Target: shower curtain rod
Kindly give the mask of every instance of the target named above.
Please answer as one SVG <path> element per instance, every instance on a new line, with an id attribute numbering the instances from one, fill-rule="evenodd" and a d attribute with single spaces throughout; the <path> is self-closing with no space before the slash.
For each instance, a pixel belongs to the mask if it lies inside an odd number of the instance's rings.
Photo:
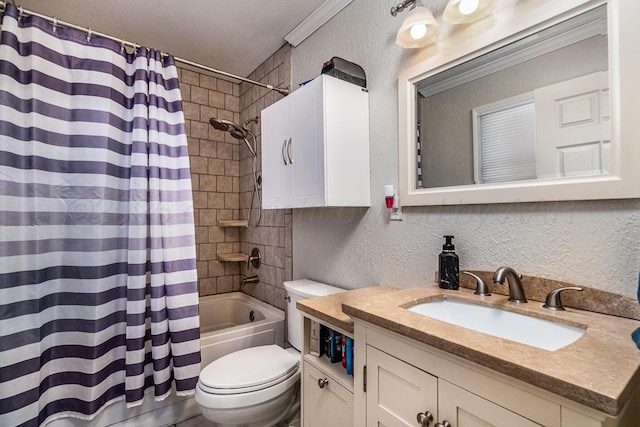
<path id="1" fill-rule="evenodd" d="M 109 39 L 117 42 L 124 46 L 130 47 L 136 49 L 142 46 L 139 44 L 120 39 L 98 32 L 94 31 L 90 28 L 83 27 L 67 22 L 56 19 L 58 18 L 43 15 L 33 11 L 24 9 L 22 6 L 16 6 L 15 1 L 11 0 L 11 3 L 19 9 L 21 15 L 26 14 L 39 17 L 48 21 L 55 25 L 59 25 L 81 31 L 90 36 L 97 36 Z M 259 86 L 276 91 L 284 95 L 288 94 L 289 90 L 285 88 L 281 88 L 239 76 L 178 57 L 174 57 L 175 61 L 179 62 L 183 64 L 237 80 Z M 3 13 L 7 2 L 0 0 L 0 8 Z M 165 52 L 161 54 L 168 56 Z"/>

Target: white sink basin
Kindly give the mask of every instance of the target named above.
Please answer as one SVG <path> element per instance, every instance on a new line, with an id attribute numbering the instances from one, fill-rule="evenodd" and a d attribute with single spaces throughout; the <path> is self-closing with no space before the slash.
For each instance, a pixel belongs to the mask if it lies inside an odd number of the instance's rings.
<path id="1" fill-rule="evenodd" d="M 554 351 L 564 347 L 576 341 L 585 333 L 586 329 L 563 324 L 487 306 L 469 303 L 449 298 L 442 298 L 414 305 L 407 309 L 411 311 L 438 320 L 497 337 L 506 339 L 550 351 Z"/>

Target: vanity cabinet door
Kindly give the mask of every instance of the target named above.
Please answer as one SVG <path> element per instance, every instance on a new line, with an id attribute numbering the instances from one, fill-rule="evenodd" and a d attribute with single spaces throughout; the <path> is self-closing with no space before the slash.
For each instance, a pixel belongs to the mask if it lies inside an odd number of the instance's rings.
<path id="1" fill-rule="evenodd" d="M 304 427 L 322 427 L 353 426 L 354 413 L 353 408 L 353 393 L 349 391 L 332 378 L 309 363 L 304 361 L 304 377 L 302 383 L 304 388 L 303 393 L 303 405 Z M 323 383 L 321 388 L 319 381 Z"/>
<path id="2" fill-rule="evenodd" d="M 414 426 L 419 425 L 417 421 L 418 414 L 429 412 L 433 415 L 433 422 L 428 425 L 433 425 L 438 418 L 437 391 L 438 385 L 437 378 L 413 366 L 387 354 L 371 346 L 367 346 L 367 388 L 366 395 L 367 417 L 366 426 L 371 427 L 384 426 L 388 427 L 401 426 Z"/>
<path id="3" fill-rule="evenodd" d="M 519 415 L 452 384 L 446 381 L 438 379 L 439 420 L 443 425 L 447 420 L 452 426 L 459 427 L 538 427 L 542 425 L 533 422 Z"/>

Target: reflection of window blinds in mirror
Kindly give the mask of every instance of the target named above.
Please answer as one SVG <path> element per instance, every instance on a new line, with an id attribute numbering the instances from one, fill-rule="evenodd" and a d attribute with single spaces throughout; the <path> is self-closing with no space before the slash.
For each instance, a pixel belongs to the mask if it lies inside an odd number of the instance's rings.
<path id="1" fill-rule="evenodd" d="M 536 179 L 535 152 L 535 105 L 531 102 L 498 111 L 484 113 L 478 117 L 480 143 L 481 149 L 481 170 L 477 177 L 481 183 L 491 183 L 532 179 Z"/>

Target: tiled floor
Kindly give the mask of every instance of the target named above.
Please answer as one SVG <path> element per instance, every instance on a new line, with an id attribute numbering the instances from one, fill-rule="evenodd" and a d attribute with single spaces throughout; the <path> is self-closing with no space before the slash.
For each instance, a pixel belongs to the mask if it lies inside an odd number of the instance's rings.
<path id="1" fill-rule="evenodd" d="M 173 427 L 213 427 L 215 424 L 205 418 L 201 415 L 197 416 L 189 419 L 179 423 Z M 299 423 L 297 420 L 292 427 L 299 427 Z M 283 426 L 276 426 L 279 427 L 285 427 Z"/>
<path id="2" fill-rule="evenodd" d="M 197 416 L 189 419 L 179 423 L 173 427 L 205 427 L 214 426 L 214 423 L 208 420 L 201 415 Z"/>

